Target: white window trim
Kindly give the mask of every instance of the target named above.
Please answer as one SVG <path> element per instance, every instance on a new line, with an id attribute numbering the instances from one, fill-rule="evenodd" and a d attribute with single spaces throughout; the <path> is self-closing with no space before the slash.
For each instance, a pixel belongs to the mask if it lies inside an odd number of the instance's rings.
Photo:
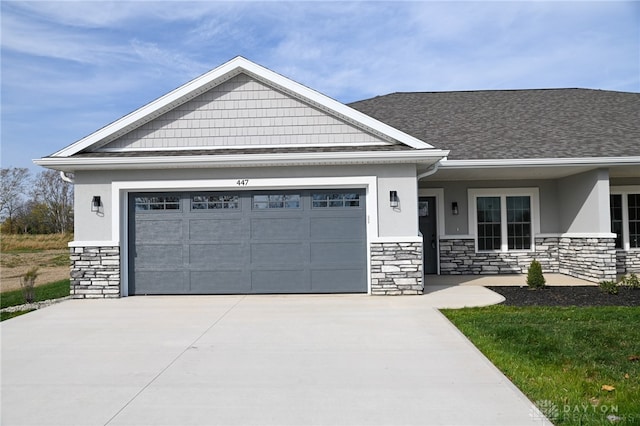
<path id="1" fill-rule="evenodd" d="M 640 248 L 631 248 L 630 243 L 629 227 L 628 204 L 628 199 L 627 195 L 632 194 L 640 194 L 640 185 L 628 185 L 624 186 L 612 186 L 610 189 L 610 195 L 621 195 L 622 201 L 622 248 L 616 249 L 619 251 L 640 251 Z"/>
<path id="2" fill-rule="evenodd" d="M 350 177 L 300 178 L 259 178 L 246 180 L 240 187 L 238 179 L 169 180 L 145 181 L 114 181 L 111 186 L 112 218 L 112 241 L 120 246 L 121 297 L 129 296 L 128 276 L 128 193 L 133 192 L 192 191 L 205 190 L 210 191 L 249 190 L 273 190 L 365 188 L 366 192 L 367 250 L 367 292 L 371 295 L 371 273 L 370 244 L 378 239 L 378 203 L 377 199 L 378 189 L 376 176 L 354 176 Z"/>
<path id="3" fill-rule="evenodd" d="M 468 228 L 475 241 L 475 252 L 531 252 L 535 251 L 535 239 L 540 229 L 539 188 L 533 187 L 527 188 L 468 188 L 468 204 L 469 208 L 468 217 Z M 506 206 L 506 196 L 529 196 L 531 201 L 531 245 L 529 249 L 521 250 L 508 250 Z M 501 197 L 501 250 L 488 250 L 478 251 L 477 225 L 477 197 Z"/>

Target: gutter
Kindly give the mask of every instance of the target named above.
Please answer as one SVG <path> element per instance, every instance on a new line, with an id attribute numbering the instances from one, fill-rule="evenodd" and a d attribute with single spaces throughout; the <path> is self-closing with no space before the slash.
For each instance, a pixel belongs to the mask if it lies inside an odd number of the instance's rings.
<path id="1" fill-rule="evenodd" d="M 139 169 L 176 168 L 199 167 L 208 168 L 282 166 L 361 164 L 423 163 L 431 164 L 436 163 L 448 155 L 449 151 L 432 149 L 403 151 L 345 152 L 336 153 L 330 152 L 299 153 L 294 157 L 289 154 L 260 154 L 208 155 L 162 156 L 96 157 L 48 157 L 32 160 L 35 164 L 49 168 L 69 172 L 77 170 Z"/>
<path id="2" fill-rule="evenodd" d="M 531 166 L 538 167 L 555 167 L 578 166 L 600 166 L 607 167 L 611 166 L 640 165 L 640 156 L 632 157 L 596 157 L 574 158 L 544 158 L 522 159 L 498 159 L 476 160 L 451 160 L 443 159 L 440 163 L 440 169 L 446 169 L 491 168 L 506 168 Z"/>

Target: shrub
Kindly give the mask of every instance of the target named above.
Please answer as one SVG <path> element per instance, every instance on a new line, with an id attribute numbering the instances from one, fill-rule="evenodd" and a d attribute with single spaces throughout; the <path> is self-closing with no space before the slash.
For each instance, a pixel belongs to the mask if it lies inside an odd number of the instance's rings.
<path id="1" fill-rule="evenodd" d="M 600 291 L 605 292 L 603 293 L 611 294 L 613 295 L 618 294 L 618 286 L 616 282 L 614 281 L 601 281 L 599 284 Z"/>
<path id="2" fill-rule="evenodd" d="M 35 282 L 38 276 L 38 267 L 33 267 L 24 274 L 21 279 L 21 285 L 26 303 L 33 303 L 35 299 Z"/>
<path id="3" fill-rule="evenodd" d="M 535 259 L 533 259 L 528 269 L 527 276 L 527 284 L 529 288 L 534 289 L 541 289 L 545 287 L 546 281 L 543 275 L 542 268 L 541 264 Z"/>
<path id="4" fill-rule="evenodd" d="M 634 273 L 630 273 L 629 275 L 625 275 L 621 280 L 620 285 L 633 289 L 640 289 L 640 280 L 636 274 Z"/>

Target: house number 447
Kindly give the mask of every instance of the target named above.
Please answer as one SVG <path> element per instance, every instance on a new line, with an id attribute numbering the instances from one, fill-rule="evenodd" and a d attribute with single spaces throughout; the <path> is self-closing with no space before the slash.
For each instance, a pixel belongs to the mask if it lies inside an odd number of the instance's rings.
<path id="1" fill-rule="evenodd" d="M 247 186 L 249 182 L 249 180 L 247 179 L 240 179 L 235 183 L 239 186 Z"/>

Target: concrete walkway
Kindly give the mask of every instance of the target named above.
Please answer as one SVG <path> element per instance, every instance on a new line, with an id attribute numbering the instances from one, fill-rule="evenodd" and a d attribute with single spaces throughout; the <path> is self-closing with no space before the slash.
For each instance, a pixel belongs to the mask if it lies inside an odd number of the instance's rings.
<path id="1" fill-rule="evenodd" d="M 235 296 L 133 297 L 111 300 L 71 300 L 1 323 L 2 366 L 0 379 L 2 383 L 1 425 L 20 425 L 358 425 L 549 425 L 533 409 L 531 403 L 432 306 L 442 303 L 431 295 L 410 297 L 346 296 Z"/>

